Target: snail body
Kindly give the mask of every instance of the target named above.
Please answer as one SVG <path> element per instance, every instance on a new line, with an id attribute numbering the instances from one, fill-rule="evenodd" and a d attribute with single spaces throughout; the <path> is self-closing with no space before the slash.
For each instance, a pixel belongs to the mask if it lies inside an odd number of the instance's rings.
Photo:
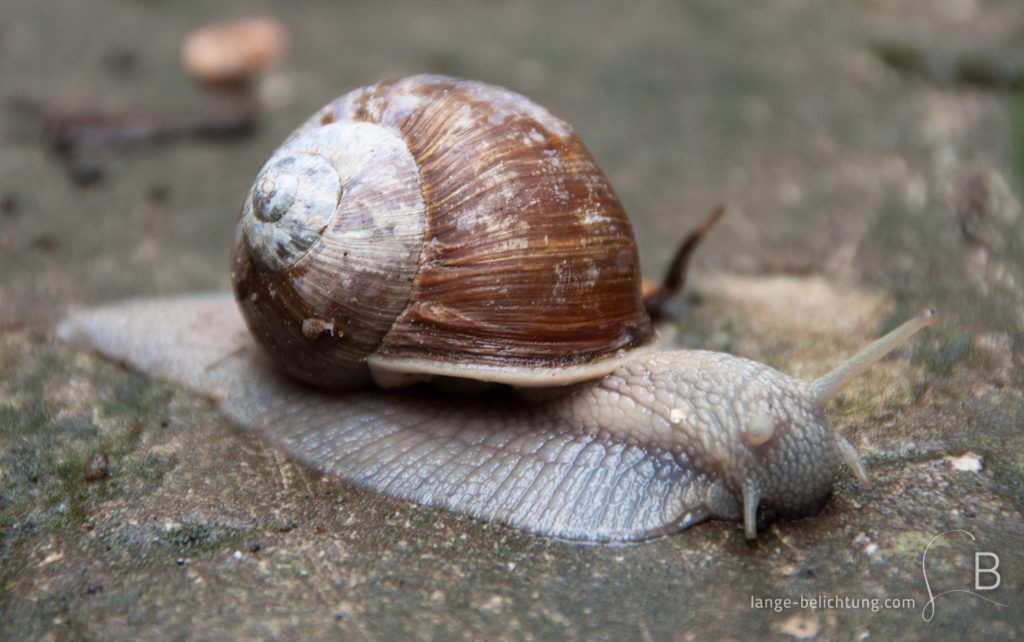
<path id="1" fill-rule="evenodd" d="M 327 106 L 292 134 L 260 172 L 242 210 L 231 258 L 235 297 L 197 297 L 139 302 L 71 314 L 58 328 L 59 336 L 214 399 L 231 421 L 261 434 L 292 457 L 365 488 L 547 535 L 591 541 L 636 540 L 687 527 L 709 518 L 743 521 L 746 537 L 756 537 L 759 513 L 795 518 L 815 513 L 826 499 L 842 462 L 866 485 L 867 475 L 854 448 L 833 429 L 823 410 L 843 386 L 936 317 L 926 312 L 868 346 L 842 366 L 812 382 L 799 381 L 763 364 L 715 352 L 659 349 L 640 294 L 639 265 L 628 220 L 602 174 L 568 126 L 520 96 L 486 85 L 437 77 L 416 77 L 354 91 Z M 447 394 L 429 386 L 391 390 L 366 387 L 371 378 L 387 389 L 438 375 L 531 387 L 557 386 L 547 393 L 528 393 L 504 385 L 474 396 Z M 335 142 L 360 157 L 335 153 Z"/>

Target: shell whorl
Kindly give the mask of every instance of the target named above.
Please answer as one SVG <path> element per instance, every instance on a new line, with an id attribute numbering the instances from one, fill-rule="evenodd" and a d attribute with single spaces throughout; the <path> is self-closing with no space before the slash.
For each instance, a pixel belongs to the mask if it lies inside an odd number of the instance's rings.
<path id="1" fill-rule="evenodd" d="M 388 263 L 387 269 L 411 253 L 418 254 L 423 234 L 424 205 L 418 183 L 415 162 L 402 140 L 384 128 L 367 123 L 344 122 L 329 124 L 305 133 L 282 146 L 261 169 L 243 206 L 241 224 L 250 256 L 266 271 L 279 272 L 294 265 L 307 254 L 326 232 L 328 238 L 342 236 L 353 251 L 372 236 L 379 243 L 381 234 L 388 233 L 391 247 L 402 245 L 391 262 L 378 251 L 374 256 Z"/>
<path id="2" fill-rule="evenodd" d="M 341 122 L 311 130 L 283 145 L 263 167 L 244 203 L 235 255 L 235 270 L 245 277 L 248 298 L 238 297 L 257 336 L 273 336 L 266 342 L 294 376 L 334 386 L 365 382 L 366 374 L 362 358 L 377 347 L 407 304 L 422 248 L 425 222 L 424 204 L 414 161 L 403 141 L 385 128 L 370 123 Z M 354 364 L 351 372 L 329 365 L 336 361 Z M 301 358 L 298 368 L 286 354 L 297 351 Z M 323 379 L 327 371 L 336 380 Z"/>

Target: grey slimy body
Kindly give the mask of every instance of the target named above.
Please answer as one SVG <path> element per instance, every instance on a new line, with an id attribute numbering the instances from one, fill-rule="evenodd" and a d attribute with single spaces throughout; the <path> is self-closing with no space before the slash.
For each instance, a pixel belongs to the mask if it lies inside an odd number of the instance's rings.
<path id="1" fill-rule="evenodd" d="M 652 358 L 633 361 L 562 403 L 569 408 L 567 424 L 580 424 L 615 441 L 642 443 L 647 450 L 667 453 L 679 469 L 690 472 L 692 489 L 684 515 L 734 520 L 743 519 L 744 492 L 756 492 L 762 505 L 780 515 L 795 516 L 816 513 L 829 491 L 842 459 L 836 435 L 822 409 L 812 402 L 809 385 L 762 364 L 725 354 L 705 351 L 666 350 Z"/>
<path id="2" fill-rule="evenodd" d="M 75 313 L 59 324 L 58 336 L 76 346 L 93 349 L 151 375 L 211 398 L 232 422 L 259 433 L 294 458 L 360 486 L 393 496 L 552 536 L 588 541 L 635 540 L 687 527 L 709 518 L 743 520 L 747 537 L 755 537 L 758 507 L 788 518 L 815 513 L 827 498 L 841 462 L 847 462 L 864 484 L 868 480 L 854 450 L 830 425 L 822 410 L 841 386 L 935 317 L 923 315 L 880 340 L 839 369 L 812 383 L 797 380 L 762 364 L 720 353 L 676 350 L 640 356 L 601 379 L 567 388 L 564 393 L 533 399 L 506 388 L 471 397 L 450 397 L 430 388 L 385 391 L 329 392 L 306 386 L 275 372 L 247 331 L 233 300 L 225 295 L 136 302 Z"/>

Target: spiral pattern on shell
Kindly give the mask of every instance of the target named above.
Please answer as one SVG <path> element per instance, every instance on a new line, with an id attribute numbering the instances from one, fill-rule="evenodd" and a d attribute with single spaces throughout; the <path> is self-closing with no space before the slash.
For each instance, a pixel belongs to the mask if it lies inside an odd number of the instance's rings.
<path id="1" fill-rule="evenodd" d="M 243 207 L 233 254 L 234 291 L 252 332 L 268 352 L 295 377 L 326 387 L 358 386 L 368 379 L 367 361 L 379 381 L 395 384 L 412 375 L 448 375 L 534 386 L 563 384 L 606 374 L 638 348 L 651 345 L 653 333 L 641 299 L 639 262 L 630 224 L 611 186 L 570 126 L 522 96 L 492 85 L 437 76 L 419 76 L 358 89 L 330 103 L 293 132 L 261 170 Z"/>

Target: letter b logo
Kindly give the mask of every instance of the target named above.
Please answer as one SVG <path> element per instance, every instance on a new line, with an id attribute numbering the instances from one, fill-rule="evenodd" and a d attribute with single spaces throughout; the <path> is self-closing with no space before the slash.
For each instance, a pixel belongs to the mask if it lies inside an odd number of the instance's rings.
<path id="1" fill-rule="evenodd" d="M 975 590 L 992 590 L 998 588 L 1001 582 L 1001 576 L 996 570 L 999 566 L 999 558 L 996 554 L 988 552 L 975 552 Z M 994 575 L 994 583 L 986 585 L 982 585 L 980 581 L 980 577 L 982 573 Z M 982 557 L 991 558 L 992 562 L 990 567 L 986 568 L 981 568 L 980 561 Z"/>

